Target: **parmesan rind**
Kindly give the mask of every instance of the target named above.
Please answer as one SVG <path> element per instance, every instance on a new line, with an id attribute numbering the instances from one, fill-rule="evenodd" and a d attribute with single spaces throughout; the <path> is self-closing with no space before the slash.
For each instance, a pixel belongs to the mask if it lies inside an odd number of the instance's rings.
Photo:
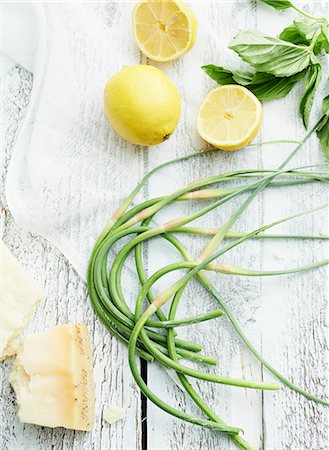
<path id="1" fill-rule="evenodd" d="M 112 424 L 125 418 L 125 410 L 120 407 L 111 405 L 104 412 L 103 416 L 105 421 L 109 423 L 110 424 Z"/>
<path id="2" fill-rule="evenodd" d="M 10 377 L 10 381 L 15 391 L 19 408 L 19 417 L 22 422 L 35 424 L 50 427 L 63 427 L 71 429 L 87 431 L 92 430 L 94 422 L 94 413 L 95 393 L 93 375 L 92 359 L 90 341 L 86 324 L 64 324 L 43 332 L 27 336 L 18 352 L 16 361 Z"/>
<path id="3" fill-rule="evenodd" d="M 25 270 L 15 257 L 10 252 L 4 244 L 0 240 L 1 262 L 1 284 L 0 307 L 1 317 L 0 328 L 0 361 L 15 354 L 17 350 L 16 339 L 33 315 L 35 311 L 36 307 L 43 295 L 41 287 L 27 274 Z"/>

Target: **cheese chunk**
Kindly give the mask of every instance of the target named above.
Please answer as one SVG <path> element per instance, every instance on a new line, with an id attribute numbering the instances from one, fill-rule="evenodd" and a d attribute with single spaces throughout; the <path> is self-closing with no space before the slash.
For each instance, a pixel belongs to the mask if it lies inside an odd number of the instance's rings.
<path id="1" fill-rule="evenodd" d="M 16 345 L 15 340 L 34 313 L 37 304 L 43 296 L 43 292 L 41 288 L 26 272 L 16 258 L 12 255 L 4 244 L 0 240 L 1 262 L 1 284 L 0 307 L 1 314 L 0 331 L 0 361 L 16 353 Z"/>
<path id="2" fill-rule="evenodd" d="M 110 424 L 112 424 L 125 418 L 125 411 L 123 408 L 116 406 L 111 405 L 106 411 L 105 411 L 103 416 L 105 421 L 106 421 Z"/>
<path id="3" fill-rule="evenodd" d="M 50 427 L 63 427 L 71 429 L 89 431 L 93 428 L 94 418 L 94 387 L 91 349 L 88 331 L 86 325 L 69 323 L 57 326 L 47 331 L 27 336 L 18 352 L 16 361 L 10 377 L 10 381 L 15 391 L 19 408 L 20 421 Z"/>

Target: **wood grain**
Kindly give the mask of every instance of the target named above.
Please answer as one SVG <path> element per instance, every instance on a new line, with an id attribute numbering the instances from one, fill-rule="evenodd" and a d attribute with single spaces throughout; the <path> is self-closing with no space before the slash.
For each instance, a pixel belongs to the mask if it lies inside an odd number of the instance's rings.
<path id="1" fill-rule="evenodd" d="M 140 394 L 130 375 L 125 348 L 103 328 L 92 312 L 84 283 L 63 256 L 50 244 L 43 239 L 17 229 L 3 196 L 2 209 L 3 239 L 11 250 L 36 279 L 45 287 L 46 294 L 26 332 L 36 331 L 66 321 L 83 321 L 88 324 L 93 342 L 97 405 L 96 427 L 91 434 L 60 429 L 53 430 L 19 423 L 13 391 L 7 382 L 12 361 L 1 364 L 1 446 L 4 450 L 85 449 L 141 450 L 141 419 Z M 255 345 L 272 364 L 296 383 L 320 396 L 325 396 L 328 377 L 326 301 L 328 297 L 328 286 L 325 268 L 305 274 L 263 279 L 222 276 L 213 277 L 214 282 L 236 315 L 247 334 Z M 198 99 L 216 85 L 204 75 L 191 73 L 204 63 L 229 64 L 234 57 L 224 48 L 239 28 L 253 28 L 274 35 L 296 16 L 290 11 L 277 12 L 254 1 L 189 2 L 191 6 L 202 19 L 210 24 L 206 33 L 200 29 L 198 45 L 207 49 L 201 56 L 197 49 L 175 63 L 159 66 L 170 75 L 180 88 L 184 83 L 191 87 L 190 92 L 182 89 L 183 105 L 182 118 L 173 139 L 150 153 L 145 148 L 134 160 L 142 173 L 160 162 L 204 146 L 195 133 L 194 121 Z M 193 382 L 204 398 L 222 418 L 231 424 L 245 427 L 246 436 L 256 447 L 266 450 L 325 450 L 328 446 L 328 415 L 326 410 L 285 389 L 278 393 L 264 393 L 221 386 L 203 382 Z M 270 378 L 239 341 L 225 317 L 212 322 L 180 330 L 178 334 L 203 345 L 203 353 L 218 357 L 219 362 L 216 368 L 210 370 L 223 375 L 260 379 Z M 232 450 L 236 447 L 218 433 L 188 425 L 168 415 L 148 403 L 148 450 Z M 254 241 L 230 253 L 225 261 L 245 267 L 262 268 L 290 267 L 325 258 L 329 251 L 323 243 Z M 264 146 L 230 154 L 219 152 L 175 169 L 177 184 L 213 173 L 244 167 L 276 167 L 288 153 L 289 146 Z M 274 189 L 259 197 L 236 225 L 236 229 L 249 230 L 280 216 L 317 205 L 324 200 L 324 191 L 316 185 L 288 190 Z M 1 181 L 3 189 L 8 164 L 17 131 L 26 110 L 33 81 L 30 73 L 16 66 L 7 77 L 3 84 L 2 131 L 4 155 Z M 305 134 L 296 108 L 302 89 L 301 84 L 285 99 L 264 104 L 264 125 L 258 141 L 282 138 L 300 138 Z M 162 369 L 153 363 L 148 369 L 149 386 L 164 399 L 182 409 L 201 414 Z M 179 309 L 179 315 L 191 315 L 218 307 L 195 281 L 188 285 Z M 323 214 L 320 219 L 312 216 L 285 226 L 287 232 L 319 233 L 328 230 L 328 218 Z M 323 162 L 316 138 L 312 140 L 291 164 L 296 166 Z M 102 420 L 102 410 L 110 403 L 127 408 L 126 420 L 110 426 Z M 160 260 L 152 243 L 145 254 L 150 273 L 168 258 L 177 257 L 167 246 Z M 239 202 L 207 215 L 207 224 L 221 225 Z M 298 5 L 317 15 L 328 16 L 328 2 L 302 2 Z M 183 239 L 191 254 L 197 254 L 203 241 L 198 239 Z M 159 189 L 159 180 L 151 180 L 143 194 L 155 196 Z M 109 19 L 122 5 L 110 1 L 107 6 Z M 190 211 L 193 206 L 183 205 L 184 211 Z M 149 63 L 141 55 L 138 62 Z M 192 105 L 188 110 L 183 106 L 188 103 Z"/>
<path id="2" fill-rule="evenodd" d="M 73 322 L 83 322 L 87 324 L 91 335 L 94 360 L 94 370 L 96 390 L 96 420 L 94 430 L 90 433 L 72 431 L 61 428 L 53 429 L 21 424 L 18 419 L 14 394 L 7 380 L 13 362 L 9 360 L 1 364 L 1 427 L 0 448 L 4 450 L 44 450 L 49 448 L 66 450 L 71 449 L 139 449 L 141 440 L 140 394 L 130 374 L 125 347 L 110 335 L 94 314 L 89 301 L 85 284 L 63 255 L 44 239 L 24 232 L 17 227 L 3 198 L 2 207 L 3 239 L 8 247 L 35 279 L 39 281 L 45 290 L 45 296 L 39 305 L 34 319 L 27 328 L 26 333 L 40 331 L 60 323 Z M 3 135 L 4 163 L 1 182 L 3 186 L 12 147 L 19 124 L 25 113 L 32 85 L 32 75 L 23 69 L 15 66 L 6 80 L 5 93 L 3 100 Z M 103 419 L 103 410 L 112 404 L 125 407 L 127 411 L 126 420 L 110 426 Z"/>
<path id="3" fill-rule="evenodd" d="M 298 384 L 306 386 L 302 375 L 295 379 L 298 368 L 313 367 L 315 354 L 323 355 L 315 372 L 325 374 L 327 370 L 327 360 L 323 350 L 326 345 L 326 321 L 323 310 L 328 289 L 326 285 L 320 298 L 312 299 L 323 276 L 320 272 L 298 276 L 267 279 L 216 277 L 215 283 L 229 303 L 251 341 L 279 369 Z M 326 448 L 328 418 L 323 407 L 319 407 L 285 390 L 279 394 L 254 392 L 246 390 L 230 389 L 201 382 L 192 383 L 197 386 L 203 397 L 222 418 L 235 425 L 240 424 L 245 430 L 245 436 L 251 443 L 266 450 L 320 448 Z M 294 14 L 287 11 L 280 13 L 252 2 L 202 2 L 202 9 L 210 25 L 210 36 L 206 52 L 196 64 L 214 63 L 231 65 L 234 57 L 218 53 L 218 47 L 213 41 L 220 40 L 225 45 L 238 29 L 253 28 L 271 34 L 276 34 L 293 20 Z M 218 319 L 212 323 L 194 326 L 189 329 L 188 339 L 203 343 L 205 353 L 218 356 L 219 362 L 215 373 L 259 379 L 268 376 L 236 337 L 229 324 L 223 319 Z M 165 415 L 155 407 L 150 404 L 148 417 L 149 437 L 149 448 L 153 450 L 174 448 L 195 449 L 232 449 L 236 447 L 217 433 L 199 429 Z M 252 242 L 231 253 L 230 262 L 248 267 L 277 267 L 280 263 L 287 267 L 302 264 L 301 255 L 305 254 L 305 261 L 327 256 L 326 247 L 302 243 L 285 243 Z M 260 196 L 238 222 L 236 229 L 252 229 L 277 217 L 288 215 L 292 208 L 303 210 L 302 194 L 306 195 L 313 204 L 321 203 L 321 194 L 317 188 L 307 190 L 301 189 L 292 189 L 289 196 L 282 190 Z M 260 149 L 250 150 L 243 153 L 214 155 L 206 164 L 206 168 L 193 161 L 184 165 L 191 180 L 196 173 L 201 177 L 213 172 L 243 167 L 277 167 L 287 154 L 289 146 L 264 146 Z M 276 138 L 293 138 L 305 134 L 296 107 L 302 90 L 301 85 L 285 99 L 264 105 L 264 123 L 259 140 L 264 141 Z M 170 378 L 163 381 L 158 367 L 151 366 L 149 370 L 149 384 L 162 398 L 171 399 L 172 404 L 198 414 L 190 400 L 177 389 Z M 215 306 L 195 284 L 191 283 L 186 292 L 180 308 L 180 315 L 190 315 Z M 292 164 L 299 165 L 322 162 L 318 144 L 315 138 Z M 191 81 L 185 75 L 191 63 L 187 54 L 183 61 L 175 66 L 170 75 L 178 81 L 184 76 L 184 83 Z M 224 208 L 207 216 L 207 222 L 216 225 L 224 223 L 225 218 L 239 203 L 235 203 L 231 210 Z M 308 303 L 309 312 L 317 324 L 314 329 L 309 321 L 305 325 L 304 302 Z M 193 131 L 187 125 L 182 132 L 179 148 L 183 147 L 187 135 L 193 136 Z M 328 5 L 316 2 L 312 8 L 326 17 Z M 322 338 L 311 338 L 312 345 L 302 338 L 306 330 L 310 333 L 320 334 Z M 205 95 L 215 84 L 208 80 L 202 80 Z M 307 387 L 312 391 L 324 396 L 325 392 L 314 384 Z M 197 254 L 195 240 L 188 243 L 191 254 Z M 316 222 L 306 219 L 305 229 L 312 230 Z M 200 2 L 190 2 L 193 9 L 199 12 Z M 290 232 L 303 229 L 299 224 L 288 228 Z M 191 143 L 195 149 L 201 144 L 195 138 Z M 288 260 L 278 259 L 283 250 Z M 282 344 L 286 352 L 286 359 L 282 358 Z M 327 220 L 324 215 L 322 224 L 326 230 Z M 299 338 L 294 334 L 299 330 Z M 314 411 L 317 418 L 309 412 Z M 153 260 L 152 267 L 157 263 Z"/>

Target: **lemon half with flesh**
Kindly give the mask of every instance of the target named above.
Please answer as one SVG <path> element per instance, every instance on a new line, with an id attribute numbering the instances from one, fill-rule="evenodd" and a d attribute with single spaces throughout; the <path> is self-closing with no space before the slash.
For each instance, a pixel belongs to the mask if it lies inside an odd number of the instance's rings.
<path id="1" fill-rule="evenodd" d="M 170 61 L 176 59 L 191 49 L 195 42 L 197 26 L 197 21 L 195 15 L 184 3 L 179 0 L 143 0 L 136 5 L 133 11 L 133 31 L 138 46 L 144 55 L 155 61 L 164 62 Z"/>
<path id="2" fill-rule="evenodd" d="M 236 85 L 225 85 L 212 90 L 207 96 L 203 102 L 198 112 L 197 121 L 197 128 L 201 137 L 209 143 L 218 148 L 227 151 L 240 149 L 244 147 L 254 139 L 258 133 L 262 122 L 262 107 L 260 102 L 252 92 L 242 86 Z"/>

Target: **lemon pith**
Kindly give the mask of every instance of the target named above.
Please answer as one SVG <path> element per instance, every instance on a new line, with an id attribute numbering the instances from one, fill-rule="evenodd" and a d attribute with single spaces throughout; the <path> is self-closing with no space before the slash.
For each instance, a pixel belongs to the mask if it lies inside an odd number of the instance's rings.
<path id="1" fill-rule="evenodd" d="M 262 120 L 262 108 L 261 104 L 255 95 L 247 89 L 241 86 L 235 85 L 225 85 L 212 90 L 207 96 L 201 105 L 198 112 L 197 123 L 197 128 L 200 135 L 206 141 L 216 147 L 223 150 L 236 150 L 242 148 L 255 138 L 260 128 Z"/>
<path id="2" fill-rule="evenodd" d="M 138 46 L 144 55 L 156 61 L 164 62 L 173 60 L 190 50 L 193 46 L 196 38 L 197 24 L 196 18 L 192 11 L 180 0 L 141 0 L 135 7 L 133 13 L 133 31 Z"/>
<path id="3" fill-rule="evenodd" d="M 180 116 L 181 102 L 179 94 L 175 85 L 163 72 L 153 66 L 143 65 L 127 66 L 107 81 L 104 92 L 104 105 L 105 113 L 114 130 L 122 137 L 131 143 L 138 145 L 156 145 L 167 139 L 173 132 L 177 125 Z"/>

